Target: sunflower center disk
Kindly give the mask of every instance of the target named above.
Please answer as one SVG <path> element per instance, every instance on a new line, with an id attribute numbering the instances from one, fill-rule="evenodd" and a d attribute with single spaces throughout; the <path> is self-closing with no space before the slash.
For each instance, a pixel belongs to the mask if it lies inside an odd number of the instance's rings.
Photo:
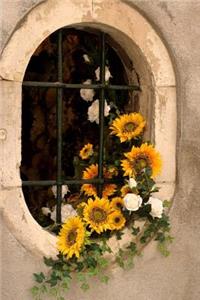
<path id="1" fill-rule="evenodd" d="M 77 231 L 73 229 L 73 230 L 70 231 L 67 236 L 67 241 L 70 246 L 76 243 L 77 233 Z"/>
<path id="2" fill-rule="evenodd" d="M 124 127 L 124 131 L 126 132 L 130 132 L 134 131 L 137 127 L 137 125 L 136 124 L 132 122 L 129 122 L 125 124 Z"/>
<path id="3" fill-rule="evenodd" d="M 140 171 L 145 168 L 150 166 L 149 163 L 148 158 L 146 157 L 139 157 L 135 160 L 134 164 L 133 168 L 134 167 L 136 171 Z"/>
<path id="4" fill-rule="evenodd" d="M 91 216 L 93 221 L 97 223 L 100 223 L 106 220 L 107 216 L 104 210 L 103 210 L 99 208 L 94 208 L 92 211 L 92 216 Z"/>
<path id="5" fill-rule="evenodd" d="M 115 223 L 119 223 L 120 222 L 120 218 L 118 217 L 117 217 L 114 219 Z"/>
<path id="6" fill-rule="evenodd" d="M 116 205 L 117 208 L 121 209 L 122 208 L 122 204 L 119 202 L 117 202 Z"/>

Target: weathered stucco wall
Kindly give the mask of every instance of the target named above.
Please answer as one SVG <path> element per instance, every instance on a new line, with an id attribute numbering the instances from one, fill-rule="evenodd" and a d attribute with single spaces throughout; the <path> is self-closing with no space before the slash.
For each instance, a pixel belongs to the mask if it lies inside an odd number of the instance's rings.
<path id="1" fill-rule="evenodd" d="M 84 295 L 74 286 L 66 299 L 74 300 L 85 299 L 105 300 L 109 299 L 122 300 L 130 300 L 134 299 L 143 300 L 192 300 L 200 299 L 200 289 L 199 285 L 200 271 L 200 260 L 199 256 L 200 240 L 200 203 L 199 199 L 200 189 L 199 179 L 200 175 L 200 162 L 199 158 L 200 148 L 200 127 L 198 123 L 200 116 L 200 108 L 198 104 L 200 89 L 200 64 L 199 55 L 200 41 L 199 37 L 200 19 L 200 4 L 198 0 L 194 1 L 161 1 L 157 0 L 137 1 L 124 1 L 130 5 L 137 8 L 153 25 L 166 43 L 172 58 L 177 76 L 177 97 L 178 119 L 177 152 L 177 183 L 173 206 L 170 212 L 175 240 L 171 248 L 171 256 L 167 259 L 162 257 L 155 250 L 153 244 L 146 248 L 143 258 L 139 258 L 133 270 L 126 272 L 114 268 L 109 285 L 105 286 L 97 283 Z M 28 289 L 32 284 L 32 273 L 41 269 L 41 261 L 18 242 L 2 220 L 1 225 L 1 278 L 1 300 L 31 300 Z M 29 9 L 43 1 L 21 0 L 0 0 L 1 16 L 0 22 L 2 31 L 1 38 L 1 49 L 5 44 L 16 25 L 20 26 L 20 20 Z M 13 196 L 12 202 L 16 201 Z"/>

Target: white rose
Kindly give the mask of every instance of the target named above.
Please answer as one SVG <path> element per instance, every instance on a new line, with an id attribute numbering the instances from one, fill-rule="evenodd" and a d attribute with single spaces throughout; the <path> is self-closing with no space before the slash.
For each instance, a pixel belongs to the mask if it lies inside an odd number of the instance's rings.
<path id="1" fill-rule="evenodd" d="M 109 81 L 109 80 L 112 76 L 110 72 L 108 67 L 106 65 L 105 70 L 105 80 L 106 82 Z M 99 67 L 95 70 L 96 80 L 99 81 L 100 81 L 100 67 Z"/>
<path id="2" fill-rule="evenodd" d="M 95 94 L 95 93 L 93 89 L 80 89 L 80 94 L 82 98 L 83 99 L 88 102 L 88 101 L 92 101 Z M 87 79 L 84 83 L 83 81 L 83 84 L 90 84 L 92 83 L 91 79 Z"/>
<path id="3" fill-rule="evenodd" d="M 69 217 L 76 216 L 77 214 L 77 213 L 72 206 L 73 205 L 67 204 L 62 204 L 61 209 L 61 214 L 62 218 L 61 222 L 63 222 L 69 218 Z M 55 223 L 56 221 L 56 206 L 54 206 L 54 208 L 51 214 L 51 218 Z"/>
<path id="4" fill-rule="evenodd" d="M 96 99 L 88 109 L 88 120 L 91 122 L 97 122 L 95 123 L 99 124 L 99 99 Z M 110 107 L 107 103 L 105 99 L 104 115 L 106 118 L 109 115 Z"/>
<path id="5" fill-rule="evenodd" d="M 158 217 L 156 218 L 160 218 L 162 217 L 163 209 L 163 204 L 161 200 L 157 198 L 151 197 L 150 197 L 148 202 L 147 203 L 147 204 L 151 204 L 151 211 L 150 213 L 153 218 Z"/>
<path id="6" fill-rule="evenodd" d="M 130 178 L 129 177 L 128 184 L 131 189 L 136 187 L 137 185 L 137 183 L 134 178 Z"/>
<path id="7" fill-rule="evenodd" d="M 48 214 L 51 214 L 51 210 L 47 207 L 43 207 L 41 208 L 43 215 L 48 216 Z"/>
<path id="8" fill-rule="evenodd" d="M 62 199 L 63 199 L 65 195 L 69 192 L 70 192 L 68 186 L 67 185 L 63 185 L 62 188 Z M 57 186 L 54 185 L 52 188 L 52 192 L 53 192 L 55 199 L 57 196 Z"/>
<path id="9" fill-rule="evenodd" d="M 87 63 L 90 63 L 90 59 L 88 55 L 87 54 L 83 54 L 84 61 Z"/>
<path id="10" fill-rule="evenodd" d="M 137 211 L 141 205 L 142 203 L 142 198 L 138 195 L 131 193 L 127 193 L 125 197 L 124 196 L 124 201 L 126 209 L 132 211 Z"/>

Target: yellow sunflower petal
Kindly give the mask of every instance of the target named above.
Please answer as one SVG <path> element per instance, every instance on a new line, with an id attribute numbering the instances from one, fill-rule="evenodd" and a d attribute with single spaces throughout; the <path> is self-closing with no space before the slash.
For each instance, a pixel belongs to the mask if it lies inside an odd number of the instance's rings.
<path id="1" fill-rule="evenodd" d="M 113 208 L 115 210 L 121 210 L 124 206 L 124 200 L 120 197 L 114 197 L 110 203 L 111 208 Z"/>
<path id="2" fill-rule="evenodd" d="M 125 224 L 126 220 L 120 210 L 115 210 L 114 212 L 109 215 L 109 221 L 111 230 L 119 230 L 123 228 Z"/>
<path id="3" fill-rule="evenodd" d="M 120 189 L 121 195 L 121 197 L 125 197 L 126 194 L 130 192 L 131 194 L 132 191 L 128 184 L 125 185 L 121 187 L 123 188 Z"/>
<path id="4" fill-rule="evenodd" d="M 148 145 L 146 142 L 139 147 L 132 147 L 131 151 L 125 154 L 126 159 L 121 160 L 121 165 L 124 172 L 124 176 L 128 176 L 133 177 L 139 172 L 143 169 L 147 167 L 151 168 L 152 172 L 152 177 L 153 177 L 157 176 L 160 172 L 162 163 L 161 158 L 159 152 L 157 152 L 153 146 L 154 145 Z"/>
<path id="5" fill-rule="evenodd" d="M 82 178 L 85 179 L 92 179 L 97 178 L 98 174 L 98 164 L 92 164 L 83 171 L 83 175 Z M 83 192 L 88 196 L 97 196 L 97 191 L 96 187 L 92 184 L 83 184 L 81 188 L 81 192 Z M 106 184 L 103 189 L 102 194 L 104 198 L 111 196 L 115 191 L 117 187 L 115 184 Z M 112 174 L 106 170 L 106 168 L 105 167 L 103 171 L 104 173 L 104 177 L 107 178 L 112 178 Z"/>
<path id="6" fill-rule="evenodd" d="M 68 260 L 69 259 L 74 255 L 78 258 L 79 256 L 84 243 L 85 235 L 85 231 L 84 224 L 81 220 L 80 217 L 79 218 L 78 216 L 67 219 L 66 223 L 63 224 L 59 234 L 58 236 L 57 247 L 60 252 L 67 256 Z"/>
<path id="7" fill-rule="evenodd" d="M 93 145 L 89 143 L 87 144 L 81 149 L 79 154 L 82 159 L 85 160 L 89 158 L 89 157 L 93 155 L 94 151 L 93 150 Z"/>
<path id="8" fill-rule="evenodd" d="M 115 119 L 110 127 L 112 136 L 113 135 L 115 135 L 119 137 L 121 142 L 123 142 L 131 140 L 139 136 L 143 133 L 146 123 L 146 122 L 143 117 L 140 113 L 129 113 L 131 114 L 126 114 L 122 115 Z"/>
<path id="9" fill-rule="evenodd" d="M 111 228 L 110 227 L 108 220 L 109 215 L 111 212 L 110 204 L 108 199 L 104 198 L 101 199 L 97 197 L 96 196 L 95 200 L 89 199 L 87 204 L 85 207 L 83 212 L 84 220 L 89 226 L 90 228 L 100 234 L 102 232 Z"/>

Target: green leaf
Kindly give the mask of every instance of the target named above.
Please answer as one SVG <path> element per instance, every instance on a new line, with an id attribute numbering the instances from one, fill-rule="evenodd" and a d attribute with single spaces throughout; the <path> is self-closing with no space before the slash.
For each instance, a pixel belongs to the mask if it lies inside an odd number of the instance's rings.
<path id="1" fill-rule="evenodd" d="M 87 272 L 88 276 L 93 277 L 91 276 L 96 276 L 98 274 L 99 270 L 98 268 L 93 268 L 95 269 L 91 269 Z"/>
<path id="2" fill-rule="evenodd" d="M 124 269 L 124 261 L 121 256 L 117 256 L 116 258 L 116 262 L 120 267 Z"/>
<path id="3" fill-rule="evenodd" d="M 116 236 L 117 240 L 121 240 L 123 235 L 125 234 L 121 231 L 117 231 L 116 234 Z"/>
<path id="4" fill-rule="evenodd" d="M 140 228 L 138 226 L 137 228 L 133 227 L 131 228 L 132 230 L 132 235 L 136 235 L 135 236 L 140 232 Z"/>
<path id="5" fill-rule="evenodd" d="M 109 277 L 106 275 L 101 275 L 103 276 L 99 276 L 101 277 L 99 278 L 101 282 L 107 284 L 109 280 Z"/>
<path id="6" fill-rule="evenodd" d="M 162 255 L 166 257 L 170 255 L 170 251 L 168 249 L 169 244 L 171 244 L 174 238 L 169 235 L 168 236 L 164 236 L 164 240 L 161 242 L 160 240 L 158 243 L 158 249 L 161 253 Z"/>
<path id="7" fill-rule="evenodd" d="M 43 272 L 39 273 L 35 273 L 33 274 L 36 282 L 41 283 L 42 283 L 45 278 L 45 277 L 43 273 Z"/>
<path id="8" fill-rule="evenodd" d="M 115 160 L 114 163 L 115 166 L 118 167 L 120 166 L 120 160 Z"/>
<path id="9" fill-rule="evenodd" d="M 53 287 L 57 285 L 57 280 L 56 279 L 54 280 L 55 279 L 51 279 L 46 282 L 49 283 L 51 287 Z"/>
<path id="10" fill-rule="evenodd" d="M 158 232 L 155 239 L 156 240 L 162 243 L 163 242 L 165 241 L 165 236 L 163 232 Z"/>
<path id="11" fill-rule="evenodd" d="M 63 273 L 63 277 L 66 277 L 70 279 L 72 278 L 69 272 L 68 271 L 64 271 Z"/>
<path id="12" fill-rule="evenodd" d="M 101 267 L 102 268 L 106 268 L 107 267 L 109 263 L 108 260 L 102 257 L 98 259 L 98 263 Z"/>
<path id="13" fill-rule="evenodd" d="M 164 200 L 163 205 L 163 207 L 170 208 L 172 206 L 172 202 L 168 200 Z"/>
<path id="14" fill-rule="evenodd" d="M 84 282 L 81 286 L 81 288 L 84 292 L 88 290 L 89 288 L 89 284 Z"/>
<path id="15" fill-rule="evenodd" d="M 103 240 L 103 244 L 101 248 L 103 252 L 113 253 L 112 252 L 112 250 L 108 245 L 105 240 Z"/>
<path id="16" fill-rule="evenodd" d="M 54 260 L 51 258 L 43 257 L 43 258 L 45 265 L 49 266 L 47 267 L 52 267 L 54 264 Z"/>
<path id="17" fill-rule="evenodd" d="M 86 280 L 86 278 L 85 274 L 82 273 L 78 273 L 77 276 L 78 281 L 83 282 L 87 281 Z"/>
<path id="18" fill-rule="evenodd" d="M 95 258 L 91 256 L 88 256 L 85 261 L 88 268 L 95 268 L 97 266 L 97 262 Z"/>
<path id="19" fill-rule="evenodd" d="M 68 271 L 70 271 L 69 265 L 65 263 L 63 266 L 63 270 L 66 271 L 70 272 Z"/>
<path id="20" fill-rule="evenodd" d="M 42 285 L 40 289 L 42 294 L 46 293 L 47 291 L 47 287 L 44 285 Z"/>
<path id="21" fill-rule="evenodd" d="M 165 244 L 163 243 L 158 243 L 158 249 L 163 256 L 167 257 L 171 254 L 170 253 Z"/>
<path id="22" fill-rule="evenodd" d="M 132 256 L 129 256 L 127 259 L 124 269 L 127 270 L 128 270 L 132 269 L 134 265 L 133 258 Z"/>
<path id="23" fill-rule="evenodd" d="M 31 289 L 31 292 L 33 296 L 37 296 L 39 291 L 39 288 L 37 286 L 33 286 Z"/>
<path id="24" fill-rule="evenodd" d="M 66 278 L 64 278 L 62 284 L 61 285 L 64 291 L 65 291 L 69 290 L 70 282 L 70 281 L 68 278 L 66 281 Z"/>
<path id="25" fill-rule="evenodd" d="M 84 266 L 83 262 L 77 262 L 77 265 L 76 270 L 79 272 L 83 270 Z"/>
<path id="26" fill-rule="evenodd" d="M 131 249 L 129 250 L 133 253 L 131 254 L 136 254 L 137 252 L 137 248 L 135 243 L 133 242 L 132 241 L 129 245 L 128 247 L 127 245 L 127 249 Z"/>
<path id="27" fill-rule="evenodd" d="M 53 287 L 49 290 L 49 294 L 52 296 L 57 296 L 58 290 L 57 292 L 57 288 Z"/>

